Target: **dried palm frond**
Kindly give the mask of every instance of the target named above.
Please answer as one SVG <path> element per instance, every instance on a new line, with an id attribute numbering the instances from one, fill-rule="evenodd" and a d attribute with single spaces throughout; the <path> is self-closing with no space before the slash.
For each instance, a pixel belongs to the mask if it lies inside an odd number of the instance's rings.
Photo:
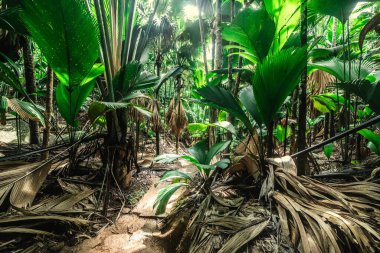
<path id="1" fill-rule="evenodd" d="M 279 214 L 282 233 L 283 236 L 289 237 L 296 247 L 300 246 L 303 253 L 314 252 L 333 252 L 337 253 L 350 252 L 379 252 L 380 248 L 380 233 L 378 229 L 380 225 L 380 185 L 375 183 L 367 182 L 359 182 L 343 184 L 337 184 L 323 183 L 307 177 L 298 177 L 291 170 L 283 168 L 280 163 L 277 163 L 278 168 L 270 171 L 268 178 L 274 178 L 271 180 L 267 180 L 268 184 L 262 185 L 269 189 L 268 182 L 272 181 L 275 191 L 262 190 L 273 197 Z"/>
<path id="2" fill-rule="evenodd" d="M 312 86 L 313 95 L 319 94 L 323 93 L 327 86 L 329 84 L 335 81 L 335 77 L 328 73 L 324 71 L 320 70 L 316 70 L 310 75 L 309 82 L 309 86 Z"/>
<path id="3" fill-rule="evenodd" d="M 178 101 L 176 105 L 174 110 L 172 111 L 169 123 L 171 129 L 174 134 L 179 137 L 182 133 L 183 131 L 186 127 L 188 123 L 188 121 L 185 110 L 183 106 L 181 101 Z"/>
<path id="4" fill-rule="evenodd" d="M 142 122 L 144 121 L 146 117 L 145 116 L 142 112 L 138 110 L 134 107 L 131 107 L 128 109 L 130 117 L 135 122 Z M 146 107 L 146 97 L 139 97 L 141 98 L 136 98 L 131 100 L 130 103 L 139 106 Z"/>
<path id="5" fill-rule="evenodd" d="M 0 163 L 0 206 L 3 205 L 5 200 L 8 196 L 10 194 L 9 200 L 11 205 L 20 208 L 24 208 L 31 205 L 35 197 L 46 178 L 49 172 L 51 167 L 51 163 L 40 162 L 34 163 L 27 163 L 16 161 L 14 162 L 10 162 Z"/>
<path id="6" fill-rule="evenodd" d="M 165 116 L 166 123 L 169 124 L 170 124 L 170 120 L 172 116 L 172 113 L 175 108 L 175 98 L 173 98 L 170 102 L 169 107 L 168 105 L 168 110 Z"/>
<path id="7" fill-rule="evenodd" d="M 43 124 L 44 124 L 44 119 L 42 114 L 31 104 L 27 102 L 19 100 L 15 98 L 11 98 L 13 99 L 7 99 L 7 103 L 8 107 L 19 115 L 22 119 L 26 120 L 39 121 Z"/>
<path id="8" fill-rule="evenodd" d="M 159 103 L 157 100 L 153 100 L 150 107 L 150 111 L 152 111 L 152 129 L 156 132 L 157 132 L 161 131 L 162 127 L 161 118 L 159 108 Z"/>

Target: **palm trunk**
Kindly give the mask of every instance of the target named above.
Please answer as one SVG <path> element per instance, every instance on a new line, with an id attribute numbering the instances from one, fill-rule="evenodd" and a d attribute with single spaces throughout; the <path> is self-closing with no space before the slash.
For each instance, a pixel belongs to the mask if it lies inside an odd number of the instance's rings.
<path id="1" fill-rule="evenodd" d="M 21 40 L 23 50 L 24 64 L 25 83 L 26 87 L 26 91 L 30 97 L 31 101 L 35 103 L 37 99 L 36 92 L 36 86 L 34 70 L 34 59 L 33 54 L 31 48 L 31 43 L 27 38 L 23 37 Z M 38 123 L 38 122 L 31 120 L 29 120 L 29 126 L 30 136 L 29 143 L 32 144 L 39 144 Z"/>
<path id="2" fill-rule="evenodd" d="M 156 59 L 156 73 L 159 78 L 161 73 L 162 59 L 162 54 L 158 51 Z M 155 133 L 156 137 L 156 154 L 157 156 L 160 155 L 160 131 L 158 128 Z M 155 98 L 158 99 L 158 98 L 159 97 Z M 157 95 L 158 97 L 158 94 Z"/>
<path id="3" fill-rule="evenodd" d="M 222 23 L 221 7 L 222 3 L 221 0 L 217 0 L 216 3 L 216 12 L 214 24 L 215 41 L 216 45 L 215 66 L 216 69 L 221 69 L 223 65 L 223 49 L 221 31 L 221 21 Z M 215 127 L 209 127 L 209 133 L 208 137 L 209 137 L 208 143 L 209 147 L 210 147 L 216 143 L 216 131 Z M 210 108 L 210 118 L 209 122 L 212 123 L 216 122 L 217 118 L 217 110 L 213 108 Z"/>
<path id="4" fill-rule="evenodd" d="M 233 56 L 230 55 L 228 58 L 228 80 L 229 88 L 230 92 L 234 93 L 233 89 L 234 89 L 233 71 Z M 230 18 L 231 23 L 234 19 L 235 7 L 235 0 L 231 0 L 231 11 L 230 13 L 231 19 Z M 232 114 L 228 114 L 228 121 L 232 124 L 234 120 L 234 118 Z M 228 140 L 232 140 L 232 133 L 228 131 L 227 134 L 227 138 Z M 234 50 L 230 49 L 228 54 L 232 54 Z"/>
<path id="5" fill-rule="evenodd" d="M 52 69 L 49 65 L 48 69 L 47 74 L 48 79 L 46 89 L 46 94 L 45 123 L 45 128 L 43 132 L 43 139 L 42 148 L 44 148 L 48 147 L 50 134 L 51 126 L 51 118 L 53 107 L 53 94 L 54 74 Z M 42 159 L 47 159 L 49 155 L 49 154 L 48 150 L 42 155 Z"/>
<path id="6" fill-rule="evenodd" d="M 304 70 L 301 77 L 300 92 L 299 100 L 298 121 L 298 126 L 297 145 L 298 151 L 304 150 L 307 146 L 306 141 L 306 125 L 307 103 L 307 93 L 306 95 L 307 89 L 307 61 L 304 64 Z M 307 2 L 302 0 L 301 9 L 301 46 L 307 45 Z M 306 171 L 307 165 L 306 166 L 307 160 L 307 154 L 302 154 L 297 159 L 297 165 L 298 175 L 303 175 L 310 174 Z"/>

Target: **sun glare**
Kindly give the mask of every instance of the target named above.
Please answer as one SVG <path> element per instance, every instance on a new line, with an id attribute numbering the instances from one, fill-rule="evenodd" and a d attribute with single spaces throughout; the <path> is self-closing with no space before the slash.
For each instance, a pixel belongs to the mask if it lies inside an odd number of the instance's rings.
<path id="1" fill-rule="evenodd" d="M 198 14 L 198 10 L 197 6 L 188 4 L 189 5 L 184 6 L 183 10 L 184 18 L 187 20 L 195 20 L 197 18 Z"/>

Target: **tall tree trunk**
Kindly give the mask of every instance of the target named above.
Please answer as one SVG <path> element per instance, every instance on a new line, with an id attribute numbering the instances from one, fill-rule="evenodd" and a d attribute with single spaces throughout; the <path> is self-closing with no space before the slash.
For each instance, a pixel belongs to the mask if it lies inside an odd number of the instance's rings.
<path id="1" fill-rule="evenodd" d="M 307 89 L 307 59 L 303 65 L 304 70 L 301 76 L 300 93 L 299 99 L 298 122 L 298 126 L 297 145 L 298 151 L 304 150 L 307 146 L 306 141 L 306 125 L 307 103 L 307 93 L 306 95 Z M 302 1 L 301 6 L 301 46 L 307 45 L 307 1 Z M 307 155 L 300 155 L 297 159 L 297 165 L 298 175 L 302 175 L 309 174 L 307 170 L 308 166 L 307 165 Z"/>
<path id="2" fill-rule="evenodd" d="M 159 78 L 161 73 L 162 59 L 162 55 L 160 51 L 158 51 L 156 59 L 156 73 Z M 155 133 L 156 139 L 156 154 L 157 156 L 160 155 L 160 131 L 158 128 Z M 156 99 L 158 100 L 158 96 Z"/>
<path id="3" fill-rule="evenodd" d="M 34 59 L 31 47 L 31 42 L 25 37 L 24 36 L 21 40 L 23 50 L 24 66 L 25 83 L 26 87 L 26 91 L 29 95 L 30 99 L 35 103 L 37 101 L 36 90 L 36 84 L 34 70 Z M 29 120 L 29 126 L 30 136 L 29 143 L 32 144 L 39 144 L 38 122 L 31 120 Z"/>
<path id="4" fill-rule="evenodd" d="M 43 132 L 43 140 L 42 147 L 44 148 L 48 147 L 50 134 L 51 126 L 51 117 L 53 109 L 53 92 L 54 78 L 54 74 L 52 69 L 49 65 L 47 75 L 46 97 L 45 112 L 45 128 Z M 49 151 L 47 151 L 42 154 L 42 159 L 47 159 L 49 155 Z"/>
<path id="5" fill-rule="evenodd" d="M 229 51 L 228 62 L 228 84 L 230 92 L 233 92 L 231 93 L 235 94 L 234 89 L 234 83 L 235 85 L 233 78 L 233 57 L 231 54 L 233 53 L 233 49 L 230 49 Z M 231 23 L 234 19 L 235 9 L 235 0 L 231 0 L 231 6 L 230 19 Z M 229 113 L 228 116 L 228 120 L 232 125 L 234 120 L 234 119 L 233 115 Z M 232 133 L 228 131 L 227 134 L 227 138 L 228 140 L 232 140 Z"/>
<path id="6" fill-rule="evenodd" d="M 222 3 L 221 0 L 217 0 L 216 3 L 216 10 L 214 24 L 214 30 L 216 43 L 216 47 L 215 68 L 217 69 L 221 69 L 223 65 L 223 49 L 221 31 L 221 26 L 222 18 L 221 7 Z M 209 137 L 208 143 L 209 147 L 210 147 L 216 143 L 216 131 L 215 127 L 209 127 L 209 133 L 208 137 Z M 210 110 L 210 123 L 212 123 L 216 122 L 217 118 L 217 110 L 212 108 Z"/>
<path id="7" fill-rule="evenodd" d="M 208 70 L 206 45 L 204 29 L 203 22 L 202 13 L 202 9 L 201 0 L 197 0 L 198 12 L 199 26 L 200 32 L 200 36 L 202 47 L 203 54 L 204 68 L 206 76 L 208 74 Z"/>

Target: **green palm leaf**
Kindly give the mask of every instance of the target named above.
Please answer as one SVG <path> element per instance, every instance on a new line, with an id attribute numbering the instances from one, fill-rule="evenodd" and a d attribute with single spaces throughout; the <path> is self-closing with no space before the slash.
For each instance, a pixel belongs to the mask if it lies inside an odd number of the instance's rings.
<path id="1" fill-rule="evenodd" d="M 233 22 L 224 27 L 222 34 L 224 39 L 230 41 L 237 43 L 239 45 L 237 48 L 245 50 L 248 54 L 256 57 L 261 60 L 268 54 L 275 32 L 275 25 L 273 19 L 269 15 L 265 8 L 262 8 L 255 10 L 251 8 L 246 8 L 241 12 L 237 15 Z"/>
<path id="2" fill-rule="evenodd" d="M 275 35 L 272 46 L 271 51 L 275 52 L 281 50 L 299 24 L 300 14 L 300 6 L 301 0 L 264 0 L 265 5 L 268 12 L 274 18 L 275 24 Z"/>
<path id="3" fill-rule="evenodd" d="M 210 106 L 214 106 L 215 107 L 220 108 L 232 114 L 236 117 L 240 119 L 248 129 L 252 129 L 252 124 L 239 103 L 233 96 L 231 93 L 222 87 L 218 86 L 205 86 L 205 87 L 198 89 L 196 92 L 207 100 L 207 102 L 210 102 Z"/>
<path id="4" fill-rule="evenodd" d="M 336 77 L 341 82 L 349 81 L 349 66 L 351 66 L 351 80 L 363 79 L 371 73 L 374 69 L 371 63 L 367 61 L 360 63 L 357 61 L 351 61 L 350 65 L 348 61 L 344 62 L 338 58 L 334 58 L 327 61 L 322 61 L 308 64 L 309 71 L 316 69 L 322 70 Z"/>
<path id="5" fill-rule="evenodd" d="M 92 17 L 85 2 L 80 0 L 22 0 L 22 7 L 23 11 L 21 16 L 28 30 L 44 55 L 60 81 L 56 94 L 57 98 L 57 105 L 61 113 L 69 125 L 75 126 L 75 118 L 88 95 L 92 92 L 93 85 L 88 83 L 102 73 L 101 68 L 97 64 L 94 68 L 94 63 L 99 56 L 99 52 L 98 31 L 96 22 Z"/>
<path id="6" fill-rule="evenodd" d="M 98 32 L 96 22 L 92 17 L 87 8 L 85 1 L 77 0 L 22 0 L 23 12 L 21 16 L 32 36 L 34 41 L 36 42 L 61 82 L 66 85 L 79 85 L 91 70 L 99 54 Z"/>
<path id="7" fill-rule="evenodd" d="M 295 49 L 286 49 L 269 56 L 265 58 L 263 62 L 257 65 L 256 72 L 253 81 L 253 89 L 257 104 L 264 123 L 268 126 L 283 103 L 288 95 L 292 92 L 299 82 L 300 76 L 303 70 L 302 65 L 306 60 L 306 48 L 297 48 Z"/>
<path id="8" fill-rule="evenodd" d="M 321 14 L 333 16 L 340 20 L 343 23 L 345 23 L 354 9 L 359 0 L 333 0 L 335 1 L 327 0 L 310 0 L 309 2 L 309 6 L 312 11 Z"/>

